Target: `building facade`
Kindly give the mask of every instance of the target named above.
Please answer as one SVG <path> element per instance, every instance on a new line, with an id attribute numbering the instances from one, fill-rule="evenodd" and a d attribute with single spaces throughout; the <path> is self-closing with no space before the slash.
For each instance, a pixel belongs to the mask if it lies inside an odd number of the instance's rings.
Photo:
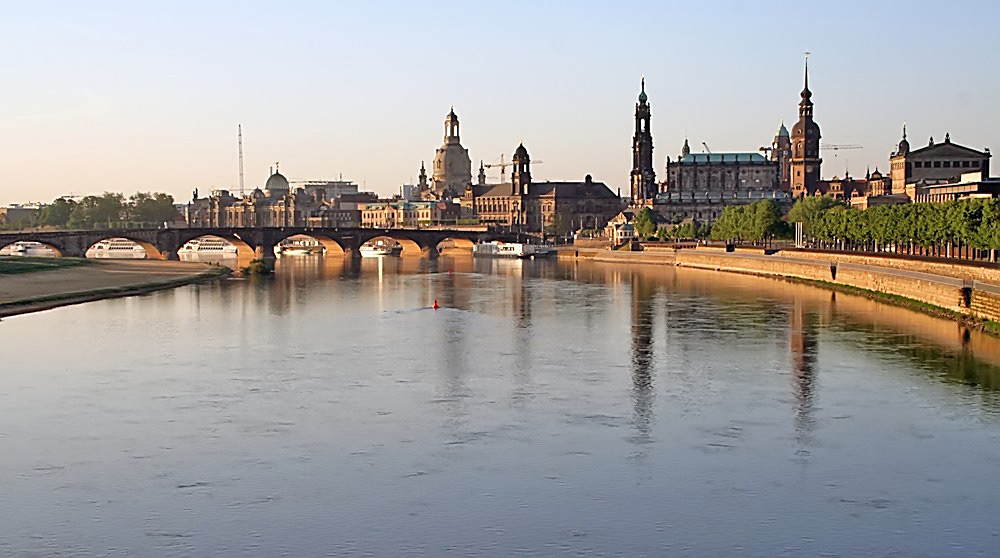
<path id="1" fill-rule="evenodd" d="M 528 152 L 522 143 L 514 153 L 510 183 L 469 185 L 460 202 L 479 218 L 480 223 L 509 227 L 528 232 L 546 232 L 554 234 L 565 234 L 575 230 L 603 228 L 608 221 L 622 209 L 621 199 L 603 183 L 593 181 L 589 174 L 583 182 L 537 182 L 532 179 Z"/>
<path id="2" fill-rule="evenodd" d="M 690 220 L 702 223 L 711 223 L 720 216 L 726 205 L 742 205 L 765 199 L 773 199 L 783 203 L 789 195 L 780 189 L 779 174 L 779 163 L 758 153 L 710 153 L 692 154 L 686 140 L 680 156 L 676 161 L 667 160 L 666 179 L 661 192 L 656 196 L 654 208 L 667 222 L 674 223 Z"/>
<path id="3" fill-rule="evenodd" d="M 460 214 L 460 209 L 457 204 L 445 201 L 417 201 L 393 200 L 364 204 L 360 210 L 362 227 L 373 228 L 417 228 L 424 226 L 457 224 Z"/>
<path id="4" fill-rule="evenodd" d="M 902 138 L 895 151 L 890 157 L 892 183 L 904 190 L 907 184 L 920 183 L 930 184 L 941 183 L 957 183 L 964 173 L 977 172 L 984 178 L 989 177 L 989 164 L 991 156 L 988 148 L 980 151 L 950 142 L 950 134 L 946 133 L 943 143 L 935 143 L 932 136 L 927 146 L 911 151 L 904 125 Z"/>
<path id="5" fill-rule="evenodd" d="M 336 186 L 346 192 L 332 198 L 327 197 L 328 187 L 326 182 L 317 182 L 315 187 L 291 189 L 288 180 L 275 168 L 267 179 L 264 189 L 256 188 L 249 195 L 238 197 L 225 190 L 216 190 L 207 197 L 200 199 L 196 188 L 191 201 L 185 206 L 185 220 L 190 227 L 293 227 L 310 226 L 355 227 L 360 224 L 360 213 L 357 209 L 358 201 L 378 199 L 372 194 L 357 192 L 356 185 L 343 187 Z"/>

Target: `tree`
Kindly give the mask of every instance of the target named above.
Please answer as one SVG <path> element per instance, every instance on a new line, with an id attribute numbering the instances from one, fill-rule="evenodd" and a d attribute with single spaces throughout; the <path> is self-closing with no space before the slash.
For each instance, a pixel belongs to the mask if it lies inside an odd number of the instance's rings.
<path id="1" fill-rule="evenodd" d="M 98 226 L 112 226 L 120 222 L 124 216 L 124 196 L 119 193 L 107 192 L 101 196 L 88 196 L 82 199 L 72 210 L 67 224 L 72 227 L 91 228 Z"/>
<path id="2" fill-rule="evenodd" d="M 168 221 L 172 221 L 176 213 L 173 197 L 169 194 L 138 192 L 130 197 L 126 210 L 128 220 L 143 223 L 159 224 Z"/>
<path id="3" fill-rule="evenodd" d="M 783 236 L 785 232 L 785 223 L 781 220 L 782 215 L 781 210 L 777 203 L 772 200 L 761 200 L 751 205 L 747 215 L 750 221 L 747 228 L 748 236 L 748 240 L 759 241 L 776 236 Z"/>
<path id="4" fill-rule="evenodd" d="M 809 234 L 814 234 L 810 229 L 812 222 L 818 218 L 820 214 L 832 208 L 839 206 L 845 206 L 841 201 L 829 196 L 808 196 L 798 200 L 789 211 L 786 218 L 788 222 L 802 222 L 804 230 Z"/>
<path id="5" fill-rule="evenodd" d="M 633 227 L 642 239 L 648 237 L 655 233 L 657 224 L 657 214 L 651 208 L 645 207 L 633 218 Z"/>
<path id="6" fill-rule="evenodd" d="M 72 199 L 62 198 L 58 198 L 50 204 L 43 207 L 36 218 L 36 224 L 40 226 L 61 227 L 65 227 L 76 204 Z"/>

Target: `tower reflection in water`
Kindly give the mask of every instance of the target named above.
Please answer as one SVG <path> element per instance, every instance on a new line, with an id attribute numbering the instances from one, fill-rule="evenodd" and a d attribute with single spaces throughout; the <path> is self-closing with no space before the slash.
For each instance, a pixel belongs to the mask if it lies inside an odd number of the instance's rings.
<path id="1" fill-rule="evenodd" d="M 791 354 L 793 391 L 795 402 L 795 428 L 800 442 L 807 442 L 813 427 L 813 413 L 815 402 L 815 388 L 818 347 L 818 315 L 806 311 L 805 304 L 801 298 L 795 297 L 789 316 L 789 349 Z"/>
<path id="2" fill-rule="evenodd" d="M 653 383 L 654 351 L 653 345 L 655 282 L 648 279 L 641 273 L 633 273 L 631 277 L 631 355 L 632 378 L 633 423 L 637 431 L 637 442 L 651 441 L 651 425 L 653 417 L 655 394 Z"/>

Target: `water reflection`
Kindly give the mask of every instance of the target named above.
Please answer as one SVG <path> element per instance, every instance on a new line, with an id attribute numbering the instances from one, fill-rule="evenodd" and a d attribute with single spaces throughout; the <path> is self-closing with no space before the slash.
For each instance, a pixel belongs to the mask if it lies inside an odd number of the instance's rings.
<path id="1" fill-rule="evenodd" d="M 807 442 L 814 423 L 813 415 L 818 347 L 818 320 L 815 314 L 807 312 L 804 302 L 797 297 L 792 304 L 789 323 L 789 346 L 791 354 L 792 366 L 793 391 L 795 402 L 795 421 L 800 443 Z"/>
<path id="2" fill-rule="evenodd" d="M 638 433 L 637 442 L 649 442 L 651 435 L 650 428 L 654 412 L 655 392 L 653 388 L 654 351 L 653 344 L 654 317 L 655 311 L 653 300 L 656 292 L 655 283 L 641 274 L 632 274 L 631 279 L 631 323 L 633 423 Z"/>
<path id="3" fill-rule="evenodd" d="M 234 279 L 18 317 L 0 322 L 0 334 L 8 345 L 0 393 L 0 483 L 7 489 L 0 501 L 0 555 L 447 555 L 657 555 L 673 553 L 703 555 L 988 555 L 997 545 L 990 521 L 996 506 L 995 465 L 999 460 L 996 363 L 1000 362 L 1000 342 L 949 322 L 856 297 L 778 281 L 670 267 L 486 260 L 457 255 L 437 259 L 281 257 L 275 277 Z"/>

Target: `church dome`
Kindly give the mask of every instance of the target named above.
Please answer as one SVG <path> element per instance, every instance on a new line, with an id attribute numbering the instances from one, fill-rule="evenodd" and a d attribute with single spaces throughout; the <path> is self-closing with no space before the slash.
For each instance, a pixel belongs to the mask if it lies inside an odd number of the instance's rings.
<path id="1" fill-rule="evenodd" d="M 265 185 L 265 189 L 271 192 L 280 191 L 289 191 L 289 181 L 279 172 L 274 172 L 268 179 Z"/>
<path id="2" fill-rule="evenodd" d="M 910 148 L 909 142 L 904 137 L 899 143 L 897 149 L 897 154 L 906 154 L 909 152 Z"/>
<path id="3" fill-rule="evenodd" d="M 785 126 L 783 122 L 782 122 L 776 134 L 777 137 L 789 137 L 789 132 Z"/>
<path id="4" fill-rule="evenodd" d="M 514 152 L 514 159 L 528 159 L 528 153 L 522 142 Z"/>
<path id="5" fill-rule="evenodd" d="M 820 138 L 820 130 L 818 124 L 810 120 L 808 123 L 808 130 L 801 119 L 792 127 L 792 134 L 798 137 L 805 135 L 809 135 L 811 137 Z"/>

